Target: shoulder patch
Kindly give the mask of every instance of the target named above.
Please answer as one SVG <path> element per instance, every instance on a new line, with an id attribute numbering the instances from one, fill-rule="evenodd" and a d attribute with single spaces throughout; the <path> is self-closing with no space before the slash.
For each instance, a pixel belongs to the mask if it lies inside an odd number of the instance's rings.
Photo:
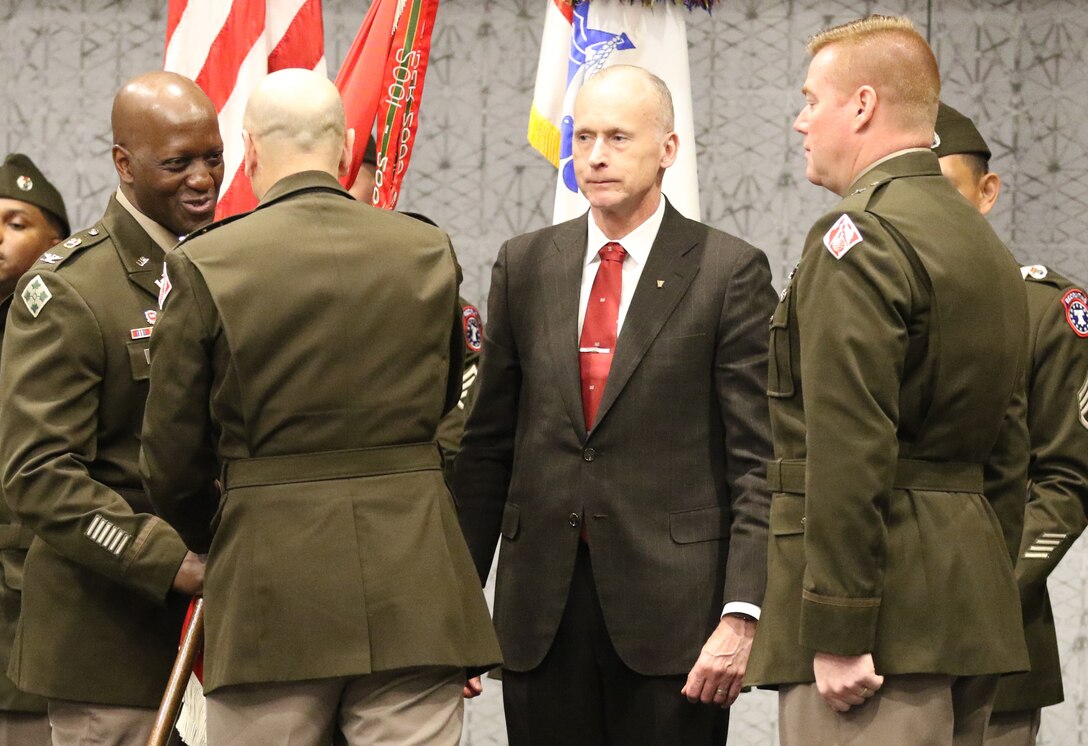
<path id="1" fill-rule="evenodd" d="M 1066 319 L 1072 329 L 1079 337 L 1088 338 L 1088 296 L 1085 291 L 1078 288 L 1074 288 L 1067 291 L 1062 298 L 1062 302 L 1065 309 Z"/>
<path id="2" fill-rule="evenodd" d="M 840 259 L 854 246 L 863 241 L 863 237 L 850 217 L 844 213 L 832 226 L 824 236 L 823 241 L 824 245 L 836 259 Z"/>
<path id="3" fill-rule="evenodd" d="M 483 326 L 480 314 L 477 308 L 470 304 L 465 304 L 463 308 L 463 326 L 465 337 L 466 348 L 472 352 L 480 352 L 482 348 L 483 332 Z"/>
<path id="4" fill-rule="evenodd" d="M 1043 265 L 1035 264 L 1035 265 L 1021 266 L 1021 272 L 1023 279 L 1043 280 L 1048 276 L 1049 272 L 1047 268 Z"/>
<path id="5" fill-rule="evenodd" d="M 52 294 L 48 289 L 41 275 L 35 275 L 27 284 L 21 294 L 21 298 L 26 306 L 32 317 L 36 318 L 51 298 Z"/>

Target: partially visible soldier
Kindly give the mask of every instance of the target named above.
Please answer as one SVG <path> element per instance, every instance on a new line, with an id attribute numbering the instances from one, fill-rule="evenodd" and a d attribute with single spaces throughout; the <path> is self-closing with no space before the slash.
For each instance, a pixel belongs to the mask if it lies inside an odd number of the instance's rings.
<path id="1" fill-rule="evenodd" d="M 26 155 L 9 154 L 0 168 L 0 343 L 3 339 L 4 326 L 17 282 L 35 261 L 69 232 L 67 213 L 61 195 Z M 34 534 L 17 524 L 5 503 L 0 499 L 0 745 L 49 744 L 51 739 L 45 699 L 23 692 L 5 675 L 20 609 L 24 559 Z"/>
<path id="2" fill-rule="evenodd" d="M 1001 678 L 985 739 L 989 746 L 1029 746 L 1035 743 L 1040 725 L 1041 708 L 1063 701 L 1062 679 L 1054 620 L 1046 584 L 1047 577 L 1088 525 L 1088 296 L 1082 288 L 1052 268 L 1037 264 L 1022 267 L 1028 297 L 1030 365 L 1028 372 L 1028 424 L 1030 439 L 1029 488 L 1023 535 L 1016 566 L 1031 666 L 1030 672 Z M 937 117 L 935 147 L 943 174 L 985 216 L 993 208 L 1002 187 L 999 175 L 989 169 L 991 151 L 973 122 L 955 109 L 942 103 Z"/>
<path id="3" fill-rule="evenodd" d="M 0 377 L 0 474 L 5 498 L 19 520 L 35 534 L 27 556 L 22 609 L 8 672 L 19 688 L 47 697 L 54 746 L 92 743 L 144 746 L 174 658 L 188 596 L 202 591 L 203 565 L 171 527 L 154 515 L 138 476 L 139 435 L 150 368 L 148 345 L 157 316 L 164 255 L 180 237 L 211 221 L 223 172 L 222 145 L 214 106 L 193 82 L 173 73 L 155 72 L 131 80 L 118 93 L 113 104 L 113 161 L 121 183 L 100 221 L 44 254 L 19 282 L 8 318 Z"/>

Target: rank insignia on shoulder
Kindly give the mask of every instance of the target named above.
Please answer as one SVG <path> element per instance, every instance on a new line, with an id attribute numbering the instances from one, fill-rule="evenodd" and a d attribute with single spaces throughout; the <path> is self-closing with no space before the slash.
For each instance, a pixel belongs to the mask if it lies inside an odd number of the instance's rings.
<path id="1" fill-rule="evenodd" d="M 478 309 L 471 305 L 465 305 L 463 308 L 463 325 L 466 345 L 467 349 L 473 352 L 478 352 L 482 349 L 483 329 L 482 321 Z"/>
<path id="2" fill-rule="evenodd" d="M 40 275 L 36 275 L 28 283 L 21 294 L 21 297 L 28 310 L 35 319 L 46 305 L 52 296 Z"/>
<path id="3" fill-rule="evenodd" d="M 854 246 L 863 241 L 863 237 L 852 220 L 847 214 L 843 214 L 833 225 L 823 237 L 823 244 L 836 259 L 840 259 Z"/>
<path id="4" fill-rule="evenodd" d="M 82 243 L 82 239 L 75 237 L 71 237 L 64 241 L 62 245 L 66 248 L 70 249 L 78 247 Z"/>
<path id="5" fill-rule="evenodd" d="M 1062 299 L 1066 314 L 1066 319 L 1073 331 L 1082 338 L 1088 338 L 1088 297 L 1083 290 L 1075 288 L 1066 292 Z"/>
<path id="6" fill-rule="evenodd" d="M 59 262 L 63 257 L 55 253 L 47 252 L 39 257 L 39 261 L 49 264 L 55 264 Z"/>
<path id="7" fill-rule="evenodd" d="M 1046 278 L 1048 274 L 1048 270 L 1045 266 L 1036 264 L 1036 265 L 1021 266 L 1021 273 L 1023 278 L 1026 279 L 1029 277 L 1036 280 L 1042 280 Z"/>

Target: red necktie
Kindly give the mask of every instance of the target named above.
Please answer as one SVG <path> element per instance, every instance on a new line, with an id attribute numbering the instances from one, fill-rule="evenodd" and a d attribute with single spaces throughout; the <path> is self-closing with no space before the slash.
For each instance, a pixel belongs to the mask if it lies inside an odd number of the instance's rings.
<path id="1" fill-rule="evenodd" d="M 617 338 L 617 327 L 622 285 L 622 265 L 627 253 L 618 243 L 609 242 L 598 252 L 601 260 L 588 300 L 579 346 L 583 409 L 587 432 L 592 428 L 603 393 L 614 354 Z"/>

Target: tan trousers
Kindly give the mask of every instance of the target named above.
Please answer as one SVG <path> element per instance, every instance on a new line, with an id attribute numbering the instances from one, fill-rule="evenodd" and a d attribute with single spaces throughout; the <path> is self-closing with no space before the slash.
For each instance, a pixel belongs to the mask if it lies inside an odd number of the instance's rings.
<path id="1" fill-rule="evenodd" d="M 1034 709 L 992 714 L 986 729 L 985 742 L 986 746 L 1035 746 L 1041 722 L 1041 709 Z"/>
<path id="2" fill-rule="evenodd" d="M 219 689 L 207 695 L 208 746 L 327 746 L 332 742 L 354 746 L 456 746 L 460 742 L 463 719 L 462 689 L 465 682 L 465 670 L 448 667 L 422 667 L 377 673 L 359 677 L 344 677 L 293 682 L 234 685 Z"/>
<path id="3" fill-rule="evenodd" d="M 837 713 L 826 704 L 814 684 L 795 685 L 781 688 L 779 698 L 779 729 L 781 746 L 884 746 L 908 743 L 912 746 L 982 746 L 986 724 L 990 714 L 997 678 L 992 676 L 956 678 L 938 675 L 886 676 L 883 687 L 865 704 L 851 708 L 847 713 Z"/>
<path id="4" fill-rule="evenodd" d="M 0 746 L 50 746 L 51 742 L 50 729 L 48 718 L 45 713 L 32 713 L 8 711 L 0 711 Z"/>
<path id="5" fill-rule="evenodd" d="M 52 731 L 52 746 L 146 746 L 157 714 L 156 709 L 113 706 L 51 699 L 48 703 L 48 716 Z"/>

